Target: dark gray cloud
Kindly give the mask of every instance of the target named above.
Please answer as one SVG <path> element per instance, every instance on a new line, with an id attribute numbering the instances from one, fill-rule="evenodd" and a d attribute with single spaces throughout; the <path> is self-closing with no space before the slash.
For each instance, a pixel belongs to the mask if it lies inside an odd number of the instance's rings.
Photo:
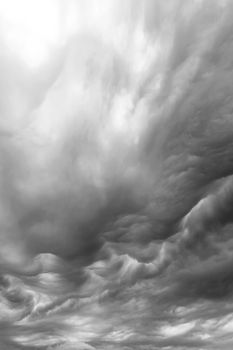
<path id="1" fill-rule="evenodd" d="M 233 128 L 232 118 L 233 44 L 232 1 L 206 0 L 165 2 L 161 0 L 131 1 L 104 0 L 99 4 L 92 0 L 86 2 L 51 0 L 51 4 L 35 2 L 36 16 L 27 0 L 22 0 L 21 8 L 12 0 L 13 8 L 0 1 L 1 50 L 0 145 L 0 345 L 1 349 L 65 350 L 80 349 L 197 349 L 231 349 L 233 324 L 232 214 L 233 194 Z M 42 12 L 44 27 L 36 23 Z"/>

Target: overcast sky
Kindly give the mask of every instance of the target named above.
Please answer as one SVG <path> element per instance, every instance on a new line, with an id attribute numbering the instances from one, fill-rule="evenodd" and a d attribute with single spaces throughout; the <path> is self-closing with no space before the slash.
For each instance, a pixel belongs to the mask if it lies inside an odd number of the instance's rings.
<path id="1" fill-rule="evenodd" d="M 233 346 L 233 98 L 233 0 L 0 0 L 0 328 L 0 350 L 140 350 L 163 349 L 192 350 L 213 349 L 230 350 Z"/>

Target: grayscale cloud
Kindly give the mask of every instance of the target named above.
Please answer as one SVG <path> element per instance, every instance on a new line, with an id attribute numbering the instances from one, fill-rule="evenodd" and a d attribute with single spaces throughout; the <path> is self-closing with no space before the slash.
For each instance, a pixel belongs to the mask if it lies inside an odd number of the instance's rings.
<path id="1" fill-rule="evenodd" d="M 0 0 L 0 90 L 0 350 L 85 350 L 214 349 L 232 349 L 233 311 L 233 116 L 232 88 L 233 84 L 233 3 L 229 0 L 171 0 L 125 0 L 69 0 L 32 1 Z"/>

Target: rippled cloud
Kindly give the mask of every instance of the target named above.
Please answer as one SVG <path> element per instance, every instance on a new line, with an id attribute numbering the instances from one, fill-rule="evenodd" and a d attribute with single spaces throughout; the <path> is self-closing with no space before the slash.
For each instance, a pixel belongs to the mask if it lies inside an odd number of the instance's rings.
<path id="1" fill-rule="evenodd" d="M 232 214 L 233 194 L 233 106 L 231 93 L 233 77 L 233 7 L 231 1 L 210 0 L 182 1 L 145 0 L 140 1 L 94 0 L 83 1 L 73 0 L 30 1 L 0 0 L 1 47 L 0 151 L 0 348 L 10 350 L 137 349 L 231 349 L 233 324 Z"/>

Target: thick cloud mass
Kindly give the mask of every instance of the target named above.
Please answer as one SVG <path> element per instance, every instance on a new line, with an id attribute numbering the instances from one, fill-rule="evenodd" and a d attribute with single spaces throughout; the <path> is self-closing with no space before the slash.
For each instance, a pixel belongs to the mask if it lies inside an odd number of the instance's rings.
<path id="1" fill-rule="evenodd" d="M 36 50 L 37 64 L 24 41 L 20 50 L 13 38 L 11 15 L 2 12 L 3 0 L 0 4 L 0 76 L 0 275 L 0 350 L 137 349 L 232 349 L 233 311 L 233 122 L 233 3 L 229 0 L 140 0 L 94 0 L 46 1 L 41 25 L 51 24 L 46 31 L 52 35 L 52 19 L 46 13 L 57 14 L 59 21 L 57 37 L 43 57 L 43 47 Z M 24 10 L 28 19 L 32 10 L 28 3 Z M 40 35 L 36 33 L 31 45 L 35 45 Z"/>

